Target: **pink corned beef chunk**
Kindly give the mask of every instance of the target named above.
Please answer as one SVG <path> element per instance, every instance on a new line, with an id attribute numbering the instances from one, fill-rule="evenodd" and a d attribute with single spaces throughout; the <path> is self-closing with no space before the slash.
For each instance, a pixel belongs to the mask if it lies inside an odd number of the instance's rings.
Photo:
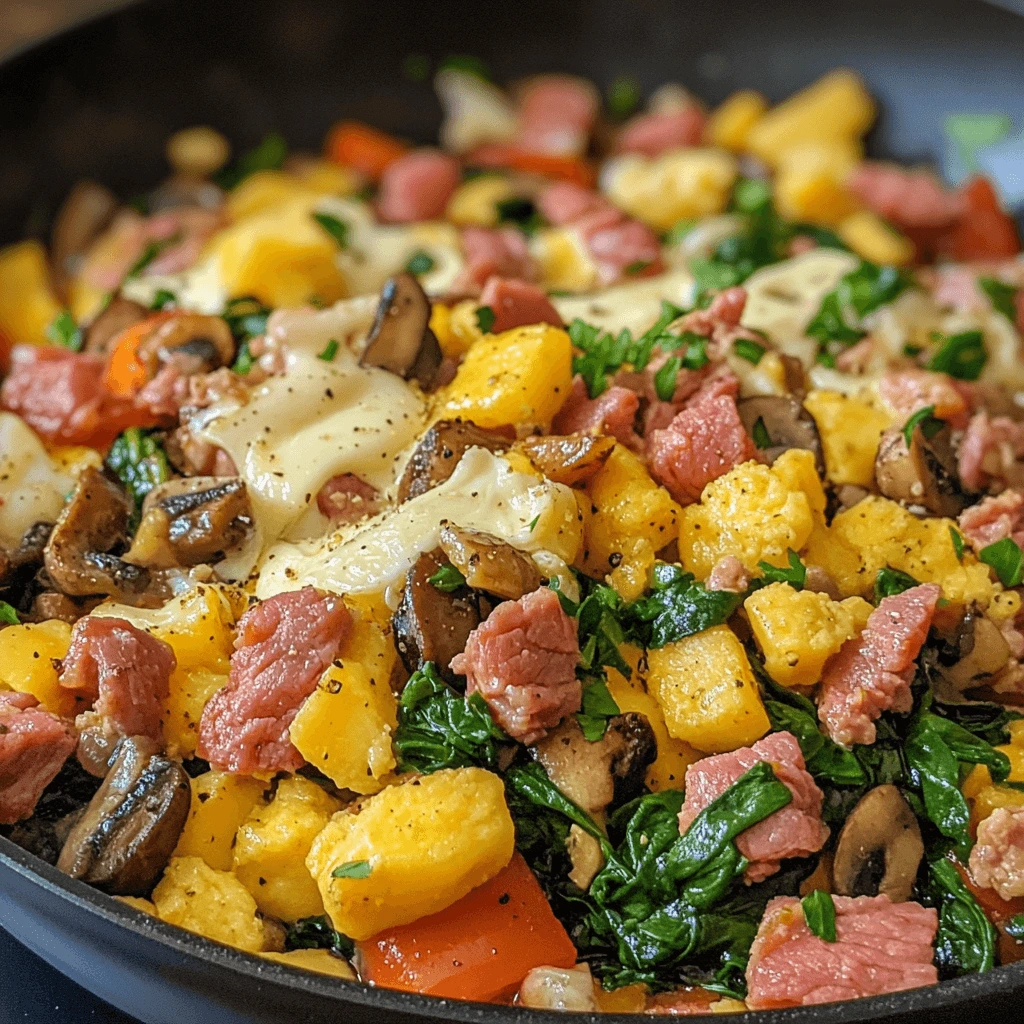
<path id="1" fill-rule="evenodd" d="M 578 432 L 600 432 L 614 437 L 625 445 L 635 440 L 634 423 L 640 400 L 635 393 L 625 388 L 613 385 L 595 399 L 590 399 L 583 379 L 577 375 L 573 380 L 572 389 L 552 424 L 553 432 L 563 434 Z"/>
<path id="2" fill-rule="evenodd" d="M 941 590 L 937 584 L 924 584 L 884 599 L 870 616 L 862 634 L 847 641 L 824 668 L 818 703 L 818 714 L 832 739 L 845 746 L 874 743 L 876 735 L 875 721 L 886 709 L 904 713 L 911 709 L 910 685 L 914 672 L 914 663 L 926 638 Z"/>
<path id="3" fill-rule="evenodd" d="M 998 808 L 978 824 L 977 842 L 970 853 L 969 868 L 974 880 L 981 887 L 994 889 L 1003 900 L 1024 896 L 1024 808 Z"/>
<path id="4" fill-rule="evenodd" d="M 389 164 L 381 178 L 378 205 L 378 212 L 382 220 L 393 222 L 408 222 L 437 219 L 443 215 L 449 199 L 459 185 L 461 174 L 459 163 L 455 158 L 434 149 L 418 149 L 404 155 Z"/>
<path id="5" fill-rule="evenodd" d="M 759 1010 L 818 1004 L 888 993 L 934 984 L 938 981 L 933 946 L 938 924 L 937 911 L 912 902 L 893 904 L 887 895 L 854 897 L 835 896 L 837 942 L 831 943 L 815 936 L 805 923 L 800 901 L 792 897 L 778 897 L 769 902 L 753 944 L 746 973 L 749 1008 Z"/>
<path id="6" fill-rule="evenodd" d="M 39 707 L 37 699 L 28 693 L 0 692 L 0 824 L 12 824 L 30 817 L 42 793 L 58 773 L 77 745 L 77 735 L 71 723 Z"/>
<path id="7" fill-rule="evenodd" d="M 751 862 L 744 876 L 749 883 L 759 881 L 777 872 L 781 860 L 792 857 L 807 856 L 820 850 L 829 836 L 829 829 L 821 820 L 823 794 L 807 771 L 799 744 L 791 732 L 772 733 L 749 747 L 701 759 L 687 768 L 685 782 L 685 801 L 679 815 L 680 832 L 684 834 L 698 814 L 720 796 L 757 762 L 770 761 L 776 776 L 790 791 L 793 798 L 791 803 L 740 834 L 735 841 L 738 851 Z"/>
<path id="8" fill-rule="evenodd" d="M 966 509 L 960 514 L 958 522 L 961 530 L 976 551 L 1008 537 L 1020 545 L 1024 544 L 1024 495 L 1014 490 L 1007 490 L 997 496 L 987 496 L 981 502 Z"/>
<path id="9" fill-rule="evenodd" d="M 463 230 L 461 238 L 466 264 L 454 286 L 458 290 L 475 293 L 484 287 L 488 280 L 494 276 L 525 281 L 535 281 L 539 275 L 537 264 L 530 254 L 523 233 L 512 227 L 493 229 L 478 227 L 468 227 Z"/>
<path id="10" fill-rule="evenodd" d="M 464 652 L 451 660 L 452 671 L 467 676 L 467 694 L 479 692 L 488 704 L 498 724 L 511 736 L 526 744 L 533 744 L 565 717 L 580 710 L 582 688 L 575 671 L 579 656 L 576 621 L 564 613 L 556 593 L 548 588 L 541 588 L 515 601 L 508 601 L 499 605 L 484 622 L 471 633 Z"/>
<path id="11" fill-rule="evenodd" d="M 562 319 L 545 292 L 537 286 L 524 281 L 493 276 L 486 282 L 480 297 L 480 305 L 490 307 L 496 316 L 490 332 L 496 334 L 516 327 L 533 324 L 545 323 L 560 327 L 564 326 Z"/>
<path id="12" fill-rule="evenodd" d="M 162 735 L 161 717 L 164 703 L 169 693 L 169 678 L 177 663 L 172 648 L 163 641 L 119 618 L 87 616 L 77 622 L 72 632 L 71 644 L 63 665 L 60 682 L 63 687 L 80 691 L 95 700 L 94 711 L 102 717 L 106 732 L 127 736 L 140 735 L 159 740 Z"/>
<path id="13" fill-rule="evenodd" d="M 654 157 L 669 149 L 699 145 L 706 121 L 706 115 L 696 103 L 690 103 L 673 110 L 657 111 L 637 115 L 624 125 L 617 141 L 617 151 L 622 152 L 632 152 Z"/>
<path id="14" fill-rule="evenodd" d="M 305 761 L 290 741 L 289 727 L 303 701 L 315 690 L 318 680 L 338 654 L 351 629 L 351 616 L 340 597 L 323 596 L 310 586 L 301 590 L 276 595 L 250 609 L 240 620 L 227 685 L 211 697 L 201 719 L 198 753 L 218 769 L 244 774 L 297 771 Z"/>

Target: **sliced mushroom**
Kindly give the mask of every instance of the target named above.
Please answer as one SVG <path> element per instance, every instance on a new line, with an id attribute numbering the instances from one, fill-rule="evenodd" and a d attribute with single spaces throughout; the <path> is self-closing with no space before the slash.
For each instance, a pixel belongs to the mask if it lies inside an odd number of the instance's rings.
<path id="1" fill-rule="evenodd" d="M 161 365 L 172 365 L 186 376 L 213 371 L 232 362 L 235 355 L 235 342 L 227 322 L 221 317 L 182 312 L 174 315 L 154 328 L 140 345 L 138 351 L 140 360 L 146 365 L 151 377 Z"/>
<path id="2" fill-rule="evenodd" d="M 486 533 L 460 527 L 443 520 L 440 533 L 440 546 L 449 560 L 463 575 L 471 588 L 482 590 L 507 600 L 516 600 L 541 586 L 541 575 L 532 559 L 501 539 Z"/>
<path id="3" fill-rule="evenodd" d="M 417 380 L 425 391 L 431 388 L 442 360 L 442 353 L 436 337 L 429 326 L 431 311 L 430 300 L 414 275 L 404 272 L 388 279 L 382 290 L 380 303 L 360 361 L 362 365 L 374 366 L 387 370 L 404 378 Z"/>
<path id="4" fill-rule="evenodd" d="M 464 651 L 470 632 L 479 625 L 483 616 L 477 597 L 467 590 L 447 593 L 434 586 L 428 579 L 448 562 L 443 553 L 439 550 L 421 555 L 408 574 L 399 605 L 393 616 L 392 623 L 397 648 L 404 664 L 411 673 L 428 661 L 434 662 L 442 676 L 450 680 L 455 678 L 449 667 L 452 658 Z"/>
<path id="5" fill-rule="evenodd" d="M 88 467 L 80 473 L 75 488 L 50 536 L 44 555 L 45 568 L 53 584 L 62 592 L 76 598 L 102 594 L 132 603 L 162 604 L 170 595 L 166 593 L 161 581 L 145 568 L 128 563 L 112 552 L 125 544 L 130 510 L 129 499 L 122 489 L 95 467 Z"/>
<path id="6" fill-rule="evenodd" d="M 84 350 L 105 357 L 113 343 L 124 331 L 152 315 L 151 311 L 141 304 L 119 296 L 114 296 L 108 304 L 84 330 Z"/>
<path id="7" fill-rule="evenodd" d="M 242 547 L 251 536 L 254 528 L 253 513 L 245 482 L 238 478 L 193 477 L 172 480 L 153 489 L 144 500 L 141 522 L 124 561 L 156 569 L 212 564 L 222 560 L 229 551 Z"/>
<path id="8" fill-rule="evenodd" d="M 398 487 L 398 501 L 402 502 L 422 494 L 449 479 L 465 452 L 473 447 L 481 447 L 493 452 L 503 452 L 511 448 L 512 441 L 502 434 L 481 428 L 472 423 L 459 420 L 440 420 L 433 425 L 421 439 L 406 466 Z"/>
<path id="9" fill-rule="evenodd" d="M 820 438 L 815 422 L 799 401 L 789 396 L 754 396 L 737 402 L 737 409 L 746 430 L 752 434 L 759 419 L 772 443 L 762 451 L 770 463 L 785 451 L 796 448 L 812 451 L 819 474 L 824 472 L 824 463 Z"/>
<path id="10" fill-rule="evenodd" d="M 885 497 L 924 509 L 932 515 L 954 517 L 967 505 L 968 500 L 959 483 L 956 458 L 951 441 L 951 429 L 946 424 L 928 439 L 919 423 L 912 431 L 909 448 L 902 429 L 892 429 L 882 435 L 875 463 L 875 476 L 878 489 Z"/>
<path id="11" fill-rule="evenodd" d="M 55 219 L 51 239 L 51 251 L 53 264 L 58 283 L 63 285 L 78 272 L 81 260 L 92 244 L 113 218 L 118 208 L 118 202 L 115 196 L 105 187 L 89 180 L 83 180 L 74 186 L 62 205 Z"/>
<path id="12" fill-rule="evenodd" d="M 904 902 L 910 899 L 924 850 L 919 826 L 913 811 L 894 785 L 881 785 L 867 792 L 853 809 L 840 834 L 833 862 L 833 874 L 836 893 L 843 896 L 886 895 L 894 902 Z"/>
<path id="13" fill-rule="evenodd" d="M 531 436 L 516 444 L 517 449 L 523 452 L 536 468 L 552 481 L 570 486 L 574 486 L 585 482 L 595 475 L 608 459 L 615 444 L 615 439 L 607 436 L 582 433 L 567 435 Z"/>
<path id="14" fill-rule="evenodd" d="M 995 674 L 1006 665 L 1012 654 L 1006 639 L 998 628 L 991 620 L 976 612 L 970 612 L 964 616 L 951 642 L 952 658 L 939 658 L 939 666 L 943 677 L 959 692 L 981 684 L 984 678 Z"/>
<path id="15" fill-rule="evenodd" d="M 807 394 L 807 382 L 805 369 L 801 360 L 797 357 L 779 353 L 782 365 L 786 390 L 793 398 L 802 403 Z"/>
<path id="16" fill-rule="evenodd" d="M 36 573 L 43 563 L 43 554 L 54 525 L 50 523 L 39 522 L 32 525 L 21 538 L 17 548 L 10 551 L 0 550 L 0 589 L 22 589 L 18 584 L 24 585 L 32 575 Z"/>
<path id="17" fill-rule="evenodd" d="M 115 895 L 146 896 L 173 852 L 186 822 L 190 806 L 190 787 L 188 777 L 181 765 L 163 755 L 152 741 L 145 738 L 133 737 L 124 740 L 110 771 L 66 841 L 57 865 L 62 871 Z"/>

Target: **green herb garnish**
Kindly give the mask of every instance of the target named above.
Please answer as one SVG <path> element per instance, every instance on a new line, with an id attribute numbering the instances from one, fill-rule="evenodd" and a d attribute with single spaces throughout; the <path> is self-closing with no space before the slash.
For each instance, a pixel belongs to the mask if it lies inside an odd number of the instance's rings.
<path id="1" fill-rule="evenodd" d="M 1007 588 L 1019 586 L 1022 581 L 1022 568 L 1024 568 L 1024 556 L 1018 544 L 1012 538 L 1007 537 L 981 549 L 978 556 L 981 561 L 989 565 L 995 572 L 1001 583 Z"/>
<path id="2" fill-rule="evenodd" d="M 280 169 L 287 156 L 287 144 L 283 136 L 273 131 L 266 135 L 258 146 L 239 157 L 235 164 L 218 172 L 214 177 L 214 182 L 225 191 L 229 191 L 250 175 L 259 171 Z"/>
<path id="3" fill-rule="evenodd" d="M 608 110 L 612 117 L 620 120 L 629 116 L 639 106 L 641 95 L 639 82 L 633 76 L 619 75 L 609 84 L 606 95 Z"/>
<path id="4" fill-rule="evenodd" d="M 430 272 L 436 266 L 436 262 L 429 254 L 422 250 L 418 250 L 410 258 L 406 264 L 405 270 L 409 273 L 415 275 L 422 275 Z"/>
<path id="5" fill-rule="evenodd" d="M 762 576 L 759 582 L 763 585 L 774 583 L 785 583 L 797 590 L 802 590 L 805 584 L 807 570 L 798 553 L 788 548 L 788 568 L 781 568 L 764 561 L 759 562 L 758 566 L 762 572 Z"/>
<path id="6" fill-rule="evenodd" d="M 751 429 L 751 436 L 755 444 L 759 449 L 764 450 L 770 448 L 773 443 L 765 424 L 763 417 L 757 417 Z"/>
<path id="7" fill-rule="evenodd" d="M 458 568 L 450 563 L 440 567 L 435 573 L 428 577 L 428 582 L 441 592 L 450 593 L 466 586 L 466 578 Z"/>
<path id="8" fill-rule="evenodd" d="M 874 599 L 877 606 L 886 597 L 895 596 L 919 585 L 919 581 L 908 574 L 890 567 L 886 567 L 878 571 L 874 585 Z"/>
<path id="9" fill-rule="evenodd" d="M 490 306 L 482 306 L 477 308 L 476 313 L 476 319 L 478 327 L 483 334 L 487 334 L 491 332 L 496 318 L 494 311 Z"/>
<path id="10" fill-rule="evenodd" d="M 583 688 L 581 711 L 575 715 L 586 740 L 593 742 L 600 740 L 606 733 L 609 718 L 620 714 L 620 709 L 608 690 L 604 679 L 597 679 Z"/>
<path id="11" fill-rule="evenodd" d="M 944 422 L 934 416 L 935 406 L 931 405 L 920 409 L 911 415 L 901 430 L 908 449 L 911 444 L 911 440 L 914 430 L 919 427 L 924 437 L 931 440 L 944 426 Z"/>
<path id="12" fill-rule="evenodd" d="M 340 346 L 338 340 L 331 339 L 320 353 L 318 353 L 317 358 L 326 362 L 332 362 L 338 353 Z"/>
<path id="13" fill-rule="evenodd" d="M 831 894 L 823 890 L 817 889 L 812 892 L 801 901 L 805 922 L 812 933 L 819 938 L 829 943 L 837 942 L 835 905 Z"/>
<path id="14" fill-rule="evenodd" d="M 945 373 L 959 380 L 976 381 L 980 375 L 988 358 L 981 331 L 974 330 L 959 333 L 942 339 L 939 347 L 927 364 L 928 369 Z"/>
<path id="15" fill-rule="evenodd" d="M 47 339 L 56 344 L 75 352 L 81 351 L 84 343 L 84 336 L 82 331 L 76 323 L 70 311 L 65 309 L 61 311 L 47 327 L 45 332 Z"/>
<path id="16" fill-rule="evenodd" d="M 991 301 L 993 309 L 1007 318 L 1011 324 L 1017 325 L 1017 313 L 1016 300 L 1018 289 L 991 277 L 982 277 L 978 279 L 978 284 Z"/>
<path id="17" fill-rule="evenodd" d="M 957 559 L 962 562 L 965 548 L 965 542 L 962 536 L 955 527 L 950 526 L 949 529 L 951 539 Z"/>
<path id="18" fill-rule="evenodd" d="M 20 618 L 15 608 L 6 601 L 0 601 L 0 624 L 9 625 L 16 625 L 20 624 Z"/>
<path id="19" fill-rule="evenodd" d="M 756 342 L 749 339 L 739 339 L 734 342 L 733 348 L 736 355 L 757 366 L 766 352 L 766 347 Z"/>
<path id="20" fill-rule="evenodd" d="M 676 355 L 668 359 L 654 375 L 654 385 L 657 396 L 661 401 L 669 402 L 674 395 L 679 371 L 682 365 L 682 359 Z"/>
<path id="21" fill-rule="evenodd" d="M 349 245 L 350 227 L 348 223 L 330 214 L 320 212 L 312 213 L 313 219 L 326 231 L 332 236 L 341 249 L 346 249 Z"/>
<path id="22" fill-rule="evenodd" d="M 360 880 L 369 877 L 372 872 L 372 868 L 368 860 L 359 860 L 347 862 L 335 868 L 331 873 L 331 877 L 337 879 L 347 878 Z"/>
<path id="23" fill-rule="evenodd" d="M 121 481 L 133 502 L 134 507 L 129 527 L 133 530 L 138 523 L 144 498 L 154 488 L 170 479 L 172 472 L 167 456 L 158 436 L 155 432 L 131 426 L 115 439 L 107 456 L 106 464 Z"/>

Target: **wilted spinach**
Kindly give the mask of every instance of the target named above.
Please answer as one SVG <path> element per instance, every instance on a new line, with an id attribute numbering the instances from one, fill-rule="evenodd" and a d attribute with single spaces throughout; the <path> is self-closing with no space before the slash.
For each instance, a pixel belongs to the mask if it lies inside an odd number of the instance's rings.
<path id="1" fill-rule="evenodd" d="M 154 432 L 131 426 L 114 440 L 105 463 L 123 483 L 134 506 L 129 525 L 132 531 L 138 524 L 144 497 L 156 486 L 170 479 L 172 472 L 166 453 L 159 439 Z"/>
<path id="2" fill-rule="evenodd" d="M 928 860 L 920 893 L 921 901 L 939 911 L 939 926 L 935 944 L 935 962 L 942 977 L 947 978 L 991 970 L 995 963 L 996 932 L 979 903 L 967 887 L 951 861 L 938 856 Z"/>
<path id="3" fill-rule="evenodd" d="M 327 915 L 300 919 L 287 929 L 285 940 L 286 951 L 305 949 L 326 949 L 340 957 L 349 958 L 354 954 L 354 944 L 351 939 L 334 929 Z"/>

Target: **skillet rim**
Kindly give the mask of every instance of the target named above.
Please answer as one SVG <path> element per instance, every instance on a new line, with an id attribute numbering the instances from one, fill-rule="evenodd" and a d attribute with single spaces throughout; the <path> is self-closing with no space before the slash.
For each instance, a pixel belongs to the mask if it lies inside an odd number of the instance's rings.
<path id="1" fill-rule="evenodd" d="M 155 918 L 69 876 L 0 835 L 0 868 L 13 872 L 74 907 L 181 955 L 214 964 L 220 969 L 286 990 L 303 993 L 339 1007 L 352 1004 L 387 1012 L 474 1024 L 566 1024 L 565 1012 L 534 1010 L 498 1004 L 468 1002 L 387 989 L 298 969 L 229 947 Z M 1024 960 L 983 974 L 968 975 L 931 986 L 836 1003 L 765 1011 L 748 1011 L 739 1019 L 745 1024 L 819 1024 L 855 1024 L 862 1021 L 895 1018 L 969 1004 L 975 998 L 1024 991 Z M 16 75 L 20 64 L 36 59 L 82 30 L 148 6 L 154 0 L 109 0 L 98 10 L 14 47 L 0 58 L 0 75 Z M 572 1019 L 591 1024 L 636 1022 L 637 1014 L 576 1013 Z M 1013 13 L 1024 14 L 993 0 L 984 1 Z"/>

